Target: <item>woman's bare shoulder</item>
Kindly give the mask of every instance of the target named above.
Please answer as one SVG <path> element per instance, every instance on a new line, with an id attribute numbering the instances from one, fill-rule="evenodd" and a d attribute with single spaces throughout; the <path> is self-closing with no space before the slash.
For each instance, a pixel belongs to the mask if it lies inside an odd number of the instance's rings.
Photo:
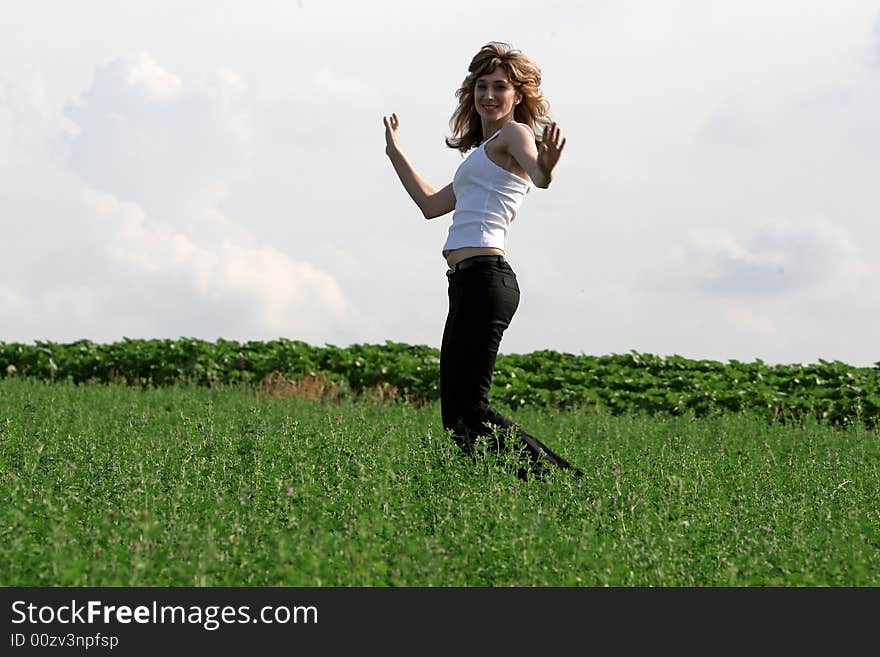
<path id="1" fill-rule="evenodd" d="M 511 121 L 503 126 L 502 131 L 507 130 L 507 131 L 516 132 L 532 135 L 534 134 L 531 127 L 527 124 L 515 121 Z"/>
<path id="2" fill-rule="evenodd" d="M 506 142 L 524 140 L 522 139 L 534 140 L 534 134 L 531 128 L 526 124 L 514 121 L 511 121 L 504 125 L 501 130 L 499 136 Z"/>

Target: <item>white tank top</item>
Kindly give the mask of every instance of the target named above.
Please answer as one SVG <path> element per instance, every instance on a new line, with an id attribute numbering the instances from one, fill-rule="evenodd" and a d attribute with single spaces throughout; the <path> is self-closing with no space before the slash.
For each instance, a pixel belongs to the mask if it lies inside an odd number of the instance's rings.
<path id="1" fill-rule="evenodd" d="M 456 200 L 455 208 L 447 239 L 443 249 L 444 254 L 452 250 L 464 247 L 492 247 L 504 250 L 508 229 L 531 186 L 530 182 L 491 161 L 485 151 L 485 145 L 499 134 L 499 130 L 477 147 L 458 167 L 453 180 L 453 189 Z"/>

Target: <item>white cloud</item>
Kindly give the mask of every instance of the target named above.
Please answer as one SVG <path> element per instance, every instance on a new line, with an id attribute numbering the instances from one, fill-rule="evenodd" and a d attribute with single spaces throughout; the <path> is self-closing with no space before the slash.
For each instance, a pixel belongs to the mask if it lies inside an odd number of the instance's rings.
<path id="1" fill-rule="evenodd" d="M 795 223 L 788 221 L 773 221 L 757 227 L 745 236 L 734 237 L 729 234 L 695 233 L 674 253 L 670 270 L 679 285 L 685 281 L 705 294 L 719 297 L 760 298 L 814 291 L 853 282 L 866 286 L 872 266 L 845 229 L 825 221 Z"/>
<path id="2" fill-rule="evenodd" d="M 0 264 L 0 339 L 115 340 L 123 336 L 264 339 L 286 336 L 320 343 L 346 315 L 349 305 L 333 275 L 256 238 L 250 230 L 218 210 L 225 188 L 222 178 L 226 162 L 214 169 L 219 178 L 186 176 L 172 195 L 156 200 L 165 192 L 151 180 L 131 194 L 124 175 L 114 179 L 112 154 L 96 145 L 111 146 L 107 126 L 116 114 L 132 122 L 146 143 L 159 140 L 165 127 L 174 130 L 195 126 L 161 114 L 186 98 L 188 91 L 173 82 L 178 79 L 142 57 L 122 65 L 119 61 L 96 79 L 79 110 L 71 113 L 86 129 L 75 137 L 72 149 L 91 149 L 91 169 L 64 168 L 64 163 L 37 156 L 53 136 L 45 126 L 59 124 L 48 110 L 39 108 L 39 96 L 17 81 L 4 80 L 0 101 L 0 150 L 7 155 L 0 205 L 4 233 L 3 254 Z M 200 102 L 208 117 L 222 115 L 221 107 L 243 91 L 242 81 L 227 73 L 214 78 L 223 94 L 203 94 Z M 188 151 L 193 142 L 180 144 L 168 139 L 150 164 L 175 169 L 181 161 L 201 156 Z M 123 161 L 122 173 L 153 176 Z M 129 145 L 134 137 L 122 129 L 114 135 Z M 20 134 L 32 135 L 22 144 Z M 100 190 L 91 182 L 105 182 Z"/>
<path id="3" fill-rule="evenodd" d="M 52 160 L 62 157 L 66 146 L 66 138 L 74 129 L 73 125 L 52 108 L 47 96 L 44 79 L 38 74 L 21 77 L 0 74 L 0 148 L 0 167 L 12 166 L 20 160 L 34 161 L 47 159 Z"/>
<path id="4" fill-rule="evenodd" d="M 650 340 L 667 346 L 660 350 L 696 357 L 714 352 L 714 358 L 749 360 L 760 357 L 769 362 L 813 362 L 818 358 L 839 359 L 862 366 L 874 362 L 877 356 L 865 347 L 880 309 L 880 296 L 874 282 L 880 278 L 880 263 L 872 256 L 870 246 L 859 243 L 847 228 L 824 220 L 794 222 L 778 220 L 735 230 L 685 234 L 681 247 L 657 259 L 645 271 L 637 299 L 645 304 L 642 315 L 657 314 Z"/>
<path id="5" fill-rule="evenodd" d="M 332 277 L 307 263 L 295 262 L 273 247 L 259 244 L 242 229 L 233 230 L 215 244 L 206 244 L 196 235 L 191 235 L 148 221 L 140 208 L 99 192 L 85 191 L 83 199 L 92 220 L 92 228 L 105 240 L 104 254 L 115 270 L 127 278 L 152 280 L 160 289 L 178 289 L 173 306 L 181 301 L 202 306 L 209 312 L 220 307 L 232 310 L 230 318 L 235 333 L 245 327 L 264 336 L 285 334 L 293 331 L 313 334 L 323 321 L 340 319 L 345 313 L 344 295 Z M 219 335 L 224 333 L 221 325 L 214 328 Z M 221 220 L 218 231 L 225 231 Z"/>
<path id="6" fill-rule="evenodd" d="M 134 56 L 124 59 L 117 60 L 105 66 L 99 68 L 96 74 L 96 83 L 99 88 L 105 85 L 109 89 L 122 89 L 135 95 L 142 96 L 146 101 L 161 102 L 171 100 L 180 94 L 182 86 L 180 79 L 160 67 L 148 53 L 142 52 Z"/>
<path id="7" fill-rule="evenodd" d="M 90 88 L 66 108 L 66 115 L 77 125 L 78 133 L 70 144 L 70 166 L 92 186 L 143 206 L 152 212 L 167 213 L 193 195 L 238 176 L 250 157 L 251 130 L 249 102 L 242 79 L 233 71 L 222 69 L 200 86 L 186 85 L 175 75 L 165 70 L 146 52 L 133 56 L 118 58 L 109 64 L 98 68 Z"/>

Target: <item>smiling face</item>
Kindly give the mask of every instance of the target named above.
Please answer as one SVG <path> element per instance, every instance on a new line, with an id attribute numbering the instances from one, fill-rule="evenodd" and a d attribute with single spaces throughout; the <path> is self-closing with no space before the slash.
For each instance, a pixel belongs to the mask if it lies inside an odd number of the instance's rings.
<path id="1" fill-rule="evenodd" d="M 476 111 L 485 122 L 492 123 L 503 121 L 513 120 L 514 109 L 521 96 L 509 79 L 506 69 L 501 66 L 497 66 L 494 71 L 477 78 L 474 89 L 474 102 Z"/>

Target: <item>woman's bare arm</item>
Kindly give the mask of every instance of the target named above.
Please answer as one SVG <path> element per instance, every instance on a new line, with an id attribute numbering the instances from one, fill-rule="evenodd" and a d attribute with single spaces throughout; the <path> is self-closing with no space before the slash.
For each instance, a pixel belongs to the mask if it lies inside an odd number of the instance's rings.
<path id="1" fill-rule="evenodd" d="M 396 113 L 388 117 L 383 117 L 383 122 L 385 126 L 386 152 L 404 188 L 422 212 L 426 219 L 430 219 L 444 215 L 455 209 L 455 197 L 451 183 L 437 191 L 419 175 L 401 149 L 399 139 L 400 132 L 399 127 L 400 123 Z"/>
<path id="2" fill-rule="evenodd" d="M 504 126 L 502 133 L 499 137 L 511 155 L 529 176 L 536 186 L 542 188 L 548 188 L 553 178 L 553 171 L 558 163 L 567 140 L 562 137 L 560 129 L 556 123 L 545 126 L 541 144 L 536 146 L 531 130 L 524 125 L 512 122 Z"/>

